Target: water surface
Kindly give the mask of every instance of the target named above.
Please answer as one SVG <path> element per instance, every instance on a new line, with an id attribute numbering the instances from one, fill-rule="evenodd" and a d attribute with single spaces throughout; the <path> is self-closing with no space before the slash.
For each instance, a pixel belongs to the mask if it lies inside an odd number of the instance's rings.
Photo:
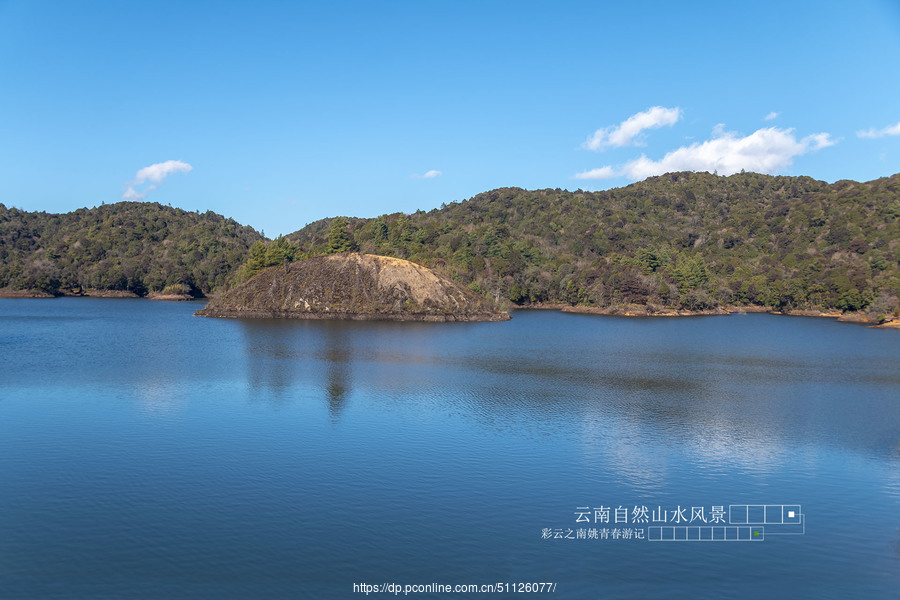
<path id="1" fill-rule="evenodd" d="M 817 319 L 756 315 L 671 319 L 628 319 L 521 310 L 508 323 L 409 323 L 225 320 L 191 317 L 199 304 L 76 298 L 0 301 L 0 598 L 352 598 L 354 582 L 480 584 L 525 581 L 557 582 L 557 598 L 797 598 L 895 598 L 900 585 L 900 334 Z M 755 543 L 655 543 L 634 540 L 542 539 L 543 530 L 576 529 L 576 507 L 707 507 L 733 504 L 800 504 L 807 520 L 805 535 L 774 537 Z"/>

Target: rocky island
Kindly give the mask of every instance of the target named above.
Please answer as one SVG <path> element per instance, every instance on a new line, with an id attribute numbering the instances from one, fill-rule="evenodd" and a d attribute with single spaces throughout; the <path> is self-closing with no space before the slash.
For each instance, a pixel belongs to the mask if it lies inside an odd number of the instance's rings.
<path id="1" fill-rule="evenodd" d="M 242 284 L 211 300 L 206 307 L 196 312 L 197 316 L 220 317 L 424 321 L 494 321 L 509 320 L 509 315 L 483 296 L 427 268 L 405 260 L 376 255 L 349 252 L 313 258 L 265 269 Z"/>

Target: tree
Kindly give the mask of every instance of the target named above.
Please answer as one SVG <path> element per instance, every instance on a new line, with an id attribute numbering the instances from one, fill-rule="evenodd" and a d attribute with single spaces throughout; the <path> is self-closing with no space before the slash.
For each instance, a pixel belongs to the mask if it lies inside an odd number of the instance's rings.
<path id="1" fill-rule="evenodd" d="M 267 253 L 266 246 L 263 241 L 257 240 L 249 249 L 250 256 L 247 263 L 247 269 L 250 274 L 254 274 L 266 267 L 266 255 Z"/>
<path id="2" fill-rule="evenodd" d="M 708 270 L 705 262 L 702 256 L 694 256 L 687 258 L 680 256 L 676 267 L 673 272 L 673 277 L 684 289 L 693 289 L 703 285 L 708 279 Z"/>
<path id="3" fill-rule="evenodd" d="M 268 245 L 265 254 L 265 266 L 271 266 L 284 264 L 294 261 L 297 250 L 296 246 L 288 242 L 283 236 L 280 236 Z M 251 256 L 253 249 L 251 246 Z"/>
<path id="4" fill-rule="evenodd" d="M 383 242 L 387 240 L 389 235 L 389 229 L 384 216 L 380 216 L 375 220 L 374 233 L 374 238 L 376 242 Z"/>
<path id="5" fill-rule="evenodd" d="M 328 236 L 327 243 L 326 254 L 332 254 L 349 251 L 353 249 L 353 241 L 348 229 L 348 223 L 346 217 L 336 217 L 331 224 Z"/>
<path id="6" fill-rule="evenodd" d="M 514 282 L 510 288 L 508 296 L 509 300 L 517 304 L 521 303 L 526 297 L 518 283 Z"/>
<path id="7" fill-rule="evenodd" d="M 658 254 L 651 248 L 641 248 L 636 252 L 636 257 L 644 274 L 649 274 L 655 271 L 661 266 L 662 262 Z"/>

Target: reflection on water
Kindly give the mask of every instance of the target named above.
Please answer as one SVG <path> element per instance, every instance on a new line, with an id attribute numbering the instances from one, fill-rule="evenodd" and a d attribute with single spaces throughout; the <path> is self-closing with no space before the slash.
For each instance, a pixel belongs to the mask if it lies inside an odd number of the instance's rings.
<path id="1" fill-rule="evenodd" d="M 614 319 L 546 312 L 517 312 L 509 323 L 403 323 L 200 319 L 189 316 L 197 306 L 131 301 L 65 299 L 46 303 L 0 302 L 0 349 L 6 370 L 0 384 L 0 576 L 11 573 L 12 597 L 135 597 L 133 582 L 146 581 L 145 597 L 299 597 L 313 589 L 317 597 L 347 597 L 353 581 L 376 577 L 411 581 L 555 578 L 569 586 L 559 597 L 596 597 L 603 589 L 612 597 L 736 597 L 864 594 L 882 598 L 900 582 L 900 565 L 895 550 L 900 488 L 900 335 L 825 321 L 755 315 L 699 319 Z M 812 517 L 807 537 L 753 548 L 669 548 L 541 543 L 541 527 L 566 527 L 575 505 L 730 503 L 800 502 Z M 658 578 L 630 575 L 637 560 L 653 564 Z M 706 594 L 695 593 L 697 563 L 707 570 Z"/>
<path id="2" fill-rule="evenodd" d="M 243 339 L 244 356 L 247 364 L 247 378 L 251 391 L 255 396 L 279 402 L 290 401 L 291 388 L 299 385 L 316 387 L 324 392 L 331 419 L 338 419 L 348 399 L 351 389 L 351 370 L 353 352 L 346 323 L 327 321 L 310 323 L 304 322 L 261 320 L 252 319 L 238 322 Z"/>
<path id="3" fill-rule="evenodd" d="M 239 321 L 250 388 L 261 396 L 289 403 L 291 387 L 313 386 L 322 390 L 332 417 L 338 417 L 354 388 L 364 389 L 369 401 L 393 403 L 442 403 L 490 427 L 572 436 L 572 421 L 583 423 L 584 441 L 606 439 L 604 431 L 633 432 L 625 437 L 694 448 L 698 459 L 733 462 L 749 468 L 764 468 L 781 460 L 790 445 L 810 439 L 868 449 L 882 455 L 892 447 L 891 423 L 900 421 L 900 408 L 893 400 L 900 383 L 893 340 L 880 338 L 881 344 L 850 360 L 839 353 L 822 357 L 819 344 L 812 340 L 807 354 L 763 344 L 753 324 L 721 340 L 676 347 L 673 336 L 648 341 L 602 335 L 606 323 L 599 319 L 593 332 L 589 327 L 533 332 L 533 339 L 520 339 L 524 327 L 503 329 L 491 324 L 455 324 L 443 329 L 429 324 Z M 517 322 L 564 319 L 568 316 L 518 314 Z M 869 333 L 847 326 L 848 336 Z M 477 332 L 484 327 L 492 327 L 489 337 Z M 866 387 L 864 395 L 849 386 Z M 849 402 L 834 402 L 849 395 Z"/>
<path id="4" fill-rule="evenodd" d="M 132 397 L 139 407 L 140 411 L 149 417 L 166 418 L 170 417 L 180 409 L 183 404 L 177 391 L 170 381 L 160 376 L 146 376 L 136 380 L 135 384 L 132 389 Z"/>
<path id="5" fill-rule="evenodd" d="M 247 381 L 254 396 L 267 398 L 280 402 L 286 401 L 286 392 L 297 380 L 290 366 L 290 361 L 298 361 L 302 358 L 294 353 L 294 344 L 283 328 L 273 327 L 271 322 L 247 320 L 239 322 L 243 339 L 244 355 L 247 366 Z"/>
<path id="6" fill-rule="evenodd" d="M 759 316 L 730 319 L 685 320 L 672 325 L 685 336 L 681 340 L 667 323 L 657 321 L 664 331 L 656 337 L 642 336 L 649 322 L 620 335 L 633 321 L 590 319 L 553 314 L 519 313 L 511 324 L 451 324 L 244 320 L 238 322 L 251 393 L 268 401 L 291 402 L 297 398 L 296 388 L 318 388 L 332 418 L 338 418 L 354 390 L 361 389 L 368 402 L 420 406 L 424 403 L 442 406 L 491 428 L 524 434 L 578 436 L 583 446 L 612 447 L 610 459 L 641 455 L 648 443 L 689 448 L 695 460 L 763 471 L 781 462 L 792 447 L 813 440 L 885 455 L 894 445 L 895 423 L 900 422 L 900 407 L 894 400 L 900 387 L 895 340 L 882 336 L 870 339 L 849 358 L 834 350 L 823 352 L 824 342 L 813 335 L 834 336 L 824 323 Z M 806 353 L 797 353 L 796 340 L 762 340 L 756 322 L 761 319 L 803 330 Z M 727 323 L 733 330 L 720 337 L 714 331 L 698 339 L 697 328 Z M 846 325 L 840 347 L 872 332 Z M 646 458 L 636 458 L 630 472 L 643 472 Z"/>
<path id="7" fill-rule="evenodd" d="M 332 420 L 336 420 L 340 415 L 349 392 L 351 355 L 348 345 L 348 339 L 342 333 L 342 328 L 330 328 L 326 334 L 324 353 L 324 359 L 327 363 L 326 372 L 326 390 L 328 402 L 328 409 Z"/>
<path id="8" fill-rule="evenodd" d="M 894 339 L 855 327 L 836 328 L 842 340 L 837 349 L 822 351 L 835 333 L 826 323 L 758 316 L 747 319 L 711 319 L 653 322 L 589 319 L 549 313 L 519 313 L 512 323 L 499 327 L 494 324 L 430 324 L 239 321 L 251 391 L 261 397 L 288 403 L 303 395 L 301 389 L 321 398 L 333 423 L 338 421 L 353 396 L 369 410 L 433 411 L 466 419 L 489 431 L 535 439 L 548 436 L 576 441 L 584 463 L 603 465 L 645 496 L 669 488 L 682 477 L 685 460 L 709 478 L 738 473 L 763 478 L 777 476 L 786 467 L 814 470 L 823 467 L 822 447 L 842 448 L 880 459 L 894 452 L 900 408 L 897 402 L 898 345 Z M 797 329 L 805 352 L 798 352 L 797 340 L 780 331 L 781 326 Z M 780 332 L 771 340 L 760 334 L 760 321 Z M 841 354 L 848 345 L 855 348 L 853 359 Z M 696 333 L 708 325 L 711 330 L 704 338 Z M 651 331 L 655 322 L 663 331 Z M 724 327 L 728 335 L 716 335 Z"/>

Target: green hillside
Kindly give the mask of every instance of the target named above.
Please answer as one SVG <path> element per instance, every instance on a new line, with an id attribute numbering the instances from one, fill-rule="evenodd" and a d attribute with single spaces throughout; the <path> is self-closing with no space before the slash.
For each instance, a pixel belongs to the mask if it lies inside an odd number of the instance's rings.
<path id="1" fill-rule="evenodd" d="M 829 184 L 806 177 L 779 177 L 748 173 L 724 177 L 703 173 L 671 173 L 617 189 L 600 192 L 503 188 L 427 212 L 383 215 L 373 219 L 341 218 L 317 221 L 282 239 L 266 241 L 255 230 L 213 213 L 194 213 L 155 204 L 123 202 L 60 215 L 25 212 L 0 205 L 0 288 L 58 292 L 78 289 L 125 290 L 141 295 L 171 287 L 202 295 L 228 287 L 270 265 L 350 249 L 407 259 L 435 269 L 493 299 L 517 304 L 556 303 L 600 307 L 643 305 L 651 310 L 703 310 L 729 305 L 761 305 L 777 310 L 795 309 L 864 311 L 874 320 L 898 314 L 900 290 L 900 174 L 866 183 L 843 181 Z"/>
<path id="2" fill-rule="evenodd" d="M 212 212 L 194 213 L 153 203 L 121 202 L 62 214 L 28 212 L 0 205 L 0 287 L 18 290 L 39 290 L 55 294 L 63 290 L 93 289 L 129 291 L 141 296 L 167 287 L 196 295 L 205 294 L 222 286 L 235 267 L 247 260 L 250 246 L 262 237 L 255 230 Z"/>
<path id="3" fill-rule="evenodd" d="M 408 259 L 437 269 L 491 297 L 516 303 L 557 302 L 605 307 L 634 303 L 659 308 L 698 310 L 727 305 L 763 305 L 777 310 L 800 309 L 865 310 L 880 317 L 897 311 L 900 284 L 900 174 L 866 183 L 843 181 L 829 184 L 806 177 L 780 177 L 746 173 L 725 177 L 704 173 L 671 173 L 622 188 L 599 192 L 503 188 L 428 212 L 384 215 L 373 219 L 345 219 L 354 247 L 366 252 Z M 310 255 L 328 253 L 332 220 L 318 221 L 286 237 Z"/>

